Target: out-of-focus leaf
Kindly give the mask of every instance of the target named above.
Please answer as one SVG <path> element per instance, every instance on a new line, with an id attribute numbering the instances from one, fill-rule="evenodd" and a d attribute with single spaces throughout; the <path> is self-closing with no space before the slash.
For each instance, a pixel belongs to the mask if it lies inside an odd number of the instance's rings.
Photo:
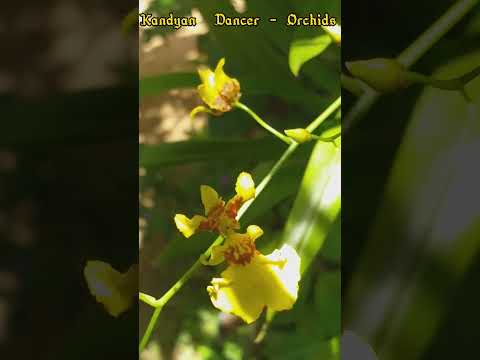
<path id="1" fill-rule="evenodd" d="M 470 35 L 478 35 L 480 32 L 480 11 L 477 10 L 472 16 L 470 20 L 466 26 L 466 33 Z"/>
<path id="2" fill-rule="evenodd" d="M 342 360 L 356 360 L 360 359 L 365 360 L 378 360 L 374 352 L 370 346 L 366 342 L 353 332 L 349 331 L 345 331 L 341 338 L 341 350 Z"/>
<path id="3" fill-rule="evenodd" d="M 279 157 L 285 146 L 276 139 L 267 136 L 267 138 L 248 140 L 194 140 L 152 145 L 141 145 L 139 152 L 139 166 L 148 168 L 182 164 L 205 161 L 233 160 L 254 160 L 258 161 L 273 160 Z"/>
<path id="4" fill-rule="evenodd" d="M 341 312 L 341 279 L 339 271 L 335 271 L 331 272 L 324 272 L 320 273 L 316 281 L 314 292 L 316 318 L 318 322 L 318 327 L 321 328 L 321 334 L 328 338 L 329 337 L 339 335 L 341 328 L 340 324 Z"/>
<path id="5" fill-rule="evenodd" d="M 304 333 L 297 333 L 289 331 L 285 333 L 271 333 L 266 337 L 265 352 L 268 358 L 283 360 L 295 360 L 299 359 L 310 360 L 340 360 L 339 341 L 337 337 L 329 340 L 313 339 Z"/>
<path id="6" fill-rule="evenodd" d="M 302 184 L 287 222 L 284 235 L 285 242 L 296 248 L 302 260 L 301 268 L 303 273 L 322 247 L 323 243 L 330 231 L 333 223 L 340 212 L 341 196 L 341 154 L 340 145 L 318 141 L 315 147 L 302 180 Z"/>
<path id="7" fill-rule="evenodd" d="M 36 145 L 35 151 L 41 151 L 37 145 L 48 146 L 58 143 L 65 144 L 102 142 L 108 139 L 113 139 L 134 137 L 138 129 L 138 112 L 125 113 L 117 104 L 137 96 L 137 89 L 124 87 L 122 88 L 109 88 L 81 91 L 49 97 L 48 101 L 35 99 L 31 100 L 5 95 L 0 97 L 0 106 L 2 110 L 2 119 L 0 123 L 0 145 L 18 147 Z"/>
<path id="8" fill-rule="evenodd" d="M 347 326 L 354 325 L 353 330 L 360 334 L 369 334 L 371 343 L 378 344 L 378 357 L 385 360 L 402 359 L 399 354 L 407 351 L 411 360 L 421 358 L 441 323 L 446 304 L 458 283 L 479 251 L 480 221 L 480 193 L 478 189 L 480 178 L 479 158 L 480 148 L 480 77 L 467 85 L 467 92 L 475 101 L 469 105 L 460 94 L 429 88 L 425 89 L 416 105 L 392 170 L 383 201 L 374 224 L 372 233 L 349 291 L 344 314 Z M 452 61 L 434 73 L 435 78 L 453 78 L 469 71 L 480 63 L 480 52 Z"/>
<path id="9" fill-rule="evenodd" d="M 341 218 L 340 213 L 334 222 L 326 240 L 320 252 L 321 255 L 326 259 L 333 262 L 339 263 L 341 255 Z"/>
<path id="10" fill-rule="evenodd" d="M 321 31 L 318 35 L 312 38 L 298 38 L 293 40 L 290 46 L 289 57 L 289 63 L 290 69 L 295 76 L 298 76 L 301 68 L 306 62 L 319 55 L 331 44 L 332 40 L 330 36 L 326 32 Z"/>
<path id="11" fill-rule="evenodd" d="M 169 90 L 183 88 L 193 88 L 200 83 L 197 73 L 191 72 L 186 72 L 184 73 L 181 72 L 177 73 L 170 73 L 152 76 L 145 77 L 140 80 L 139 89 L 139 93 L 140 99 L 147 96 L 158 95 Z"/>

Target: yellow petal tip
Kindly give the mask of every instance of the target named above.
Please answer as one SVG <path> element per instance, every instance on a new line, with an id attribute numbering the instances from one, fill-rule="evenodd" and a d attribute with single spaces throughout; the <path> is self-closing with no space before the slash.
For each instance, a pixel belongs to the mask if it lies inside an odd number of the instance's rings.
<path id="1" fill-rule="evenodd" d="M 182 214 L 176 214 L 174 218 L 174 221 L 178 230 L 187 238 L 191 237 L 196 231 L 198 228 L 201 222 L 204 218 L 200 216 L 196 215 L 191 219 L 186 216 Z"/>
<path id="2" fill-rule="evenodd" d="M 241 197 L 244 202 L 249 200 L 255 197 L 255 184 L 252 177 L 249 173 L 245 172 L 241 172 L 238 177 L 235 188 L 237 194 Z"/>

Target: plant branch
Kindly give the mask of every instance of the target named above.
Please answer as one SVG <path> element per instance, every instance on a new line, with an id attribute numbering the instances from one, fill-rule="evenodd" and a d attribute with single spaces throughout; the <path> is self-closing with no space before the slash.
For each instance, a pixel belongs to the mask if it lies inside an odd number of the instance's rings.
<path id="1" fill-rule="evenodd" d="M 478 4 L 479 0 L 459 0 L 451 7 L 438 19 L 407 48 L 398 55 L 397 60 L 409 69 L 412 65 L 417 61 L 430 49 L 455 25 Z M 343 132 L 347 131 L 358 121 L 365 115 L 378 98 L 380 94 L 372 89 L 368 89 L 357 101 L 343 120 Z"/>
<path id="2" fill-rule="evenodd" d="M 162 297 L 157 300 L 151 296 L 143 293 L 139 293 L 139 299 L 156 309 L 151 318 L 146 331 L 143 336 L 139 346 L 140 353 L 148 342 L 162 309 L 168 302 L 182 287 L 191 277 L 194 273 L 202 264 L 202 260 L 210 255 L 212 248 L 217 245 L 221 244 L 223 239 L 220 235 L 189 269 L 184 274 Z M 295 142 L 291 142 L 289 146 L 272 168 L 256 188 L 256 197 L 261 193 L 285 162 L 295 151 L 299 144 Z M 341 98 L 339 97 L 313 121 L 306 129 L 311 132 L 315 130 L 319 126 L 341 106 Z M 241 207 L 238 213 L 238 220 L 242 216 L 255 199 L 252 199 Z"/>
<path id="3" fill-rule="evenodd" d="M 237 102 L 234 106 L 244 111 L 250 115 L 255 121 L 265 129 L 284 142 L 289 145 L 292 143 L 291 139 L 288 137 L 279 132 L 267 123 L 256 114 L 256 113 L 243 103 Z"/>

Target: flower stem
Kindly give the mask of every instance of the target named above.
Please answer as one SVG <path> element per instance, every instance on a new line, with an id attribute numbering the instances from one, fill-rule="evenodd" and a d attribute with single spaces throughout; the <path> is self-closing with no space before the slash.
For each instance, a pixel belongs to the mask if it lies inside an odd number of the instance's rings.
<path id="1" fill-rule="evenodd" d="M 413 72 L 408 72 L 408 79 L 413 82 L 428 85 L 439 89 L 459 91 L 463 92 L 467 84 L 478 76 L 480 76 L 480 65 L 469 72 L 459 77 L 453 79 L 449 79 L 443 80 L 433 78 L 419 73 Z"/>
<path id="2" fill-rule="evenodd" d="M 480 0 L 459 0 L 452 6 L 423 33 L 397 57 L 398 61 L 408 68 L 412 66 L 417 61 L 431 48 L 456 24 L 477 5 Z M 350 111 L 343 120 L 343 130 L 347 131 L 358 121 L 363 117 L 374 104 L 380 95 L 373 90 L 369 89 L 359 98 Z"/>
<path id="3" fill-rule="evenodd" d="M 318 140 L 324 142 L 332 142 L 337 139 L 337 138 L 341 136 L 341 133 L 338 133 L 332 136 L 327 137 L 323 137 L 315 135 L 312 135 L 312 138 L 316 140 Z"/>
<path id="4" fill-rule="evenodd" d="M 196 270 L 202 265 L 201 260 L 203 256 L 209 256 L 212 248 L 222 242 L 223 239 L 220 235 L 211 245 L 184 274 L 161 298 L 152 301 L 153 297 L 143 293 L 139 293 L 139 299 L 151 306 L 155 308 L 155 310 L 151 318 L 146 331 L 143 336 L 139 346 L 139 351 L 141 352 L 147 344 L 152 333 L 157 320 L 163 308 L 168 302 L 182 287 L 191 277 Z"/>
<path id="5" fill-rule="evenodd" d="M 162 309 L 161 307 L 156 307 L 158 308 L 155 308 L 154 312 L 150 320 L 147 328 L 143 336 L 139 345 L 139 352 L 142 352 L 148 341 L 153 331 L 154 327 Z"/>
<path id="6" fill-rule="evenodd" d="M 156 301 L 157 301 L 153 296 L 140 292 L 139 293 L 139 300 L 140 300 L 153 307 L 156 307 Z"/>
<path id="7" fill-rule="evenodd" d="M 139 346 L 140 353 L 148 342 L 162 309 L 168 302 L 182 287 L 191 277 L 196 270 L 202 265 L 202 259 L 209 256 L 213 247 L 220 244 L 224 240 L 220 235 L 199 258 L 184 274 L 162 297 L 156 300 L 151 296 L 143 293 L 139 293 L 139 299 L 151 306 L 156 308 L 150 320 L 146 331 L 143 336 Z M 256 196 L 258 196 L 265 188 L 273 177 L 285 162 L 295 151 L 299 144 L 292 141 L 289 146 L 285 151 L 269 172 L 256 188 Z M 340 96 L 312 122 L 307 128 L 308 131 L 313 131 L 319 126 L 332 114 L 339 109 L 341 102 Z M 242 216 L 255 199 L 244 204 L 238 213 L 238 220 Z"/>
<path id="8" fill-rule="evenodd" d="M 250 115 L 255 121 L 265 129 L 271 133 L 282 141 L 289 145 L 292 143 L 291 139 L 273 128 L 257 115 L 256 113 L 243 103 L 237 102 L 234 106 L 244 111 Z"/>

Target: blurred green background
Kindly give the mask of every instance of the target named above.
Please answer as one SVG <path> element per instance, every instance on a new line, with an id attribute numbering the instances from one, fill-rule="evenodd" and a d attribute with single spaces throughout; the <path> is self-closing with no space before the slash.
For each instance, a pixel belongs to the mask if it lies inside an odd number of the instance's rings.
<path id="1" fill-rule="evenodd" d="M 344 202 L 342 217 L 342 288 L 343 292 L 342 325 L 364 337 L 374 348 L 380 359 L 441 359 L 464 358 L 477 353 L 478 326 L 478 312 L 475 305 L 480 299 L 478 280 L 480 274 L 479 237 L 480 210 L 478 206 L 478 166 L 480 78 L 468 84 L 467 90 L 474 102 L 469 106 L 460 94 L 416 86 L 381 97 L 364 117 L 344 135 L 342 167 L 343 172 L 342 195 Z M 441 78 L 453 78 L 468 72 L 480 64 L 479 4 L 474 1 L 405 2 L 393 4 L 372 1 L 344 4 L 342 62 L 379 57 L 395 57 L 453 4 L 476 5 L 447 35 L 443 37 L 413 66 L 411 70 Z M 357 99 L 351 93 L 343 91 L 344 117 Z"/>
<path id="2" fill-rule="evenodd" d="M 159 297 L 183 274 L 214 239 L 213 234 L 199 234 L 187 240 L 178 233 L 173 221 L 174 213 L 201 214 L 199 187 L 203 183 L 212 186 L 226 199 L 232 194 L 236 177 L 242 171 L 251 172 L 257 185 L 287 147 L 261 128 L 246 114 L 237 110 L 218 117 L 188 120 L 188 112 L 200 103 L 194 88 L 200 83 L 195 69 L 202 63 L 214 67 L 221 56 L 226 58 L 225 73 L 240 80 L 243 95 L 241 100 L 278 130 L 306 126 L 340 95 L 340 46 L 333 43 L 321 28 L 287 28 L 283 21 L 291 11 L 301 14 L 327 12 L 340 17 L 339 1 L 177 1 L 154 1 L 140 6 L 140 11 L 161 14 L 193 14 L 204 19 L 198 28 L 167 31 L 159 28 L 141 29 L 140 80 L 140 287 L 141 291 Z M 243 229 L 250 224 L 261 225 L 266 234 L 256 242 L 260 252 L 268 253 L 300 233 L 300 250 L 305 263 L 312 262 L 301 281 L 299 298 L 293 310 L 277 314 L 262 343 L 253 342 L 264 322 L 264 316 L 248 327 L 231 316 L 218 312 L 211 304 L 205 289 L 211 278 L 219 275 L 222 267 L 202 267 L 162 311 L 152 341 L 142 355 L 143 359 L 338 359 L 340 327 L 340 225 L 336 205 L 326 206 L 321 203 L 324 183 L 330 179 L 328 173 L 340 148 L 332 144 L 317 146 L 312 161 L 311 156 L 315 143 L 300 146 L 242 218 Z M 264 20 L 258 28 L 229 28 L 212 26 L 215 11 L 228 14 L 260 16 Z M 144 331 L 153 309 L 140 304 L 140 336 Z M 338 111 L 324 123 L 318 133 L 339 125 L 341 115 Z M 279 18 L 278 23 L 269 23 L 267 17 Z"/>

